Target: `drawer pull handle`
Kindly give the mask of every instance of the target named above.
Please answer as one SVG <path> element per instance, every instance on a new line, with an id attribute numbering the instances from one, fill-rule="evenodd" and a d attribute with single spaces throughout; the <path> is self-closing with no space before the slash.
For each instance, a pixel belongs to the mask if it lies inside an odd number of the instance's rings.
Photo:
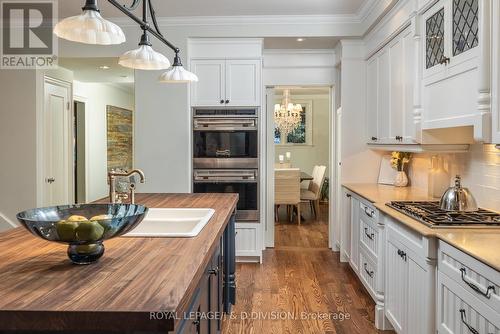
<path id="1" fill-rule="evenodd" d="M 461 277 L 464 282 L 472 289 L 479 294 L 489 299 L 491 298 L 491 293 L 492 291 L 495 292 L 495 287 L 493 286 L 488 286 L 488 287 L 484 293 L 481 289 L 481 288 L 474 284 L 470 282 L 466 279 L 466 271 L 465 267 L 460 269 L 461 273 Z"/>
<path id="2" fill-rule="evenodd" d="M 400 257 L 406 262 L 407 258 L 407 254 L 403 251 L 398 249 L 398 252 L 397 252 Z"/>
<path id="3" fill-rule="evenodd" d="M 369 271 L 367 268 L 367 263 L 364 263 L 364 269 L 365 271 L 368 275 L 369 276 L 373 278 L 374 272 L 375 271 Z"/>
<path id="4" fill-rule="evenodd" d="M 374 239 L 374 235 L 373 233 L 371 234 L 368 233 L 368 228 L 364 228 L 365 234 L 369 239 L 373 241 Z"/>
<path id="5" fill-rule="evenodd" d="M 365 214 L 371 218 L 373 218 L 374 214 L 374 211 L 373 210 L 369 211 L 368 212 L 368 208 L 366 206 L 364 209 Z"/>
<path id="6" fill-rule="evenodd" d="M 466 314 L 465 316 L 466 311 L 464 309 L 460 309 L 461 319 L 462 323 L 466 326 L 469 331 L 474 334 L 479 334 L 479 332 L 470 325 L 467 323 Z"/>

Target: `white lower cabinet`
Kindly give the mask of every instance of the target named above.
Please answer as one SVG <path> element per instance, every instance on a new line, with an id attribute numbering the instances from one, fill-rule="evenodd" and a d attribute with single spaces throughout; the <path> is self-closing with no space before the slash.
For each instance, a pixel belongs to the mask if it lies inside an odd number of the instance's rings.
<path id="1" fill-rule="evenodd" d="M 439 246 L 438 279 L 438 332 L 442 334 L 462 334 L 466 333 L 491 334 L 500 334 L 500 273 L 444 242 L 440 241 Z"/>
<path id="2" fill-rule="evenodd" d="M 350 255 L 349 262 L 352 268 L 355 272 L 359 272 L 359 226 L 360 222 L 359 221 L 359 209 L 360 201 L 355 197 L 351 197 L 351 219 L 350 234 L 351 238 L 350 249 Z"/>
<path id="3" fill-rule="evenodd" d="M 428 257 L 433 255 L 431 249 L 432 241 L 413 232 L 391 218 L 385 216 L 386 227 L 385 280 L 385 315 L 394 327 L 395 331 L 400 334 L 413 334 L 435 333 L 435 260 Z"/>
<path id="4" fill-rule="evenodd" d="M 261 236 L 260 223 L 236 223 L 235 229 L 236 231 L 235 244 L 236 250 L 236 254 L 238 262 L 254 261 L 258 260 L 260 263 L 262 254 Z"/>

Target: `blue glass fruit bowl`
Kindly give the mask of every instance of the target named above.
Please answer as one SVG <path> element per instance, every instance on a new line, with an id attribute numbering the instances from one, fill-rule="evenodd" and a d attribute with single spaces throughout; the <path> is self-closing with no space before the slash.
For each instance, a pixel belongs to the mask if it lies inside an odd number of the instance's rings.
<path id="1" fill-rule="evenodd" d="M 68 256 L 74 264 L 90 264 L 96 262 L 104 253 L 103 241 L 120 236 L 134 229 L 144 218 L 149 209 L 141 205 L 127 204 L 79 204 L 32 209 L 17 214 L 18 221 L 31 233 L 45 240 L 68 244 Z"/>

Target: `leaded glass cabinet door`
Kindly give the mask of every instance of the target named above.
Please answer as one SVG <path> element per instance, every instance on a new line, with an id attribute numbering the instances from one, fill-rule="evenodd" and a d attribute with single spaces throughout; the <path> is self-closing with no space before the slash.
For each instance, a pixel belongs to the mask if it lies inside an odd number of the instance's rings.
<path id="1" fill-rule="evenodd" d="M 442 63 L 445 58 L 445 7 L 439 4 L 436 6 L 437 10 L 430 15 L 425 21 L 426 41 L 425 58 L 426 70 Z"/>
<path id="2" fill-rule="evenodd" d="M 452 0 L 452 31 L 453 35 L 452 44 L 452 48 L 453 56 L 457 56 L 478 46 L 479 44 L 479 23 L 478 25 L 479 0 Z"/>

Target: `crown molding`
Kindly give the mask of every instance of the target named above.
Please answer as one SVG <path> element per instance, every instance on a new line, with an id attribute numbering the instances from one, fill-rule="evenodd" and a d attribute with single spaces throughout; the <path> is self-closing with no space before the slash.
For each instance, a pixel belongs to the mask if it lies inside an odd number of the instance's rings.
<path id="1" fill-rule="evenodd" d="M 334 49 L 264 49 L 263 54 L 263 55 L 270 54 L 277 54 L 281 55 L 286 54 L 322 54 L 334 55 L 335 53 Z"/>
<path id="2" fill-rule="evenodd" d="M 362 17 L 358 14 L 346 14 L 344 15 L 255 15 L 233 16 L 193 16 L 171 17 L 161 17 L 157 19 L 160 26 L 165 27 L 200 26 L 222 26 L 263 25 L 281 25 L 292 24 L 296 25 L 327 24 L 362 24 Z M 106 18 L 122 27 L 138 27 L 135 22 L 126 17 L 108 17 Z"/>

